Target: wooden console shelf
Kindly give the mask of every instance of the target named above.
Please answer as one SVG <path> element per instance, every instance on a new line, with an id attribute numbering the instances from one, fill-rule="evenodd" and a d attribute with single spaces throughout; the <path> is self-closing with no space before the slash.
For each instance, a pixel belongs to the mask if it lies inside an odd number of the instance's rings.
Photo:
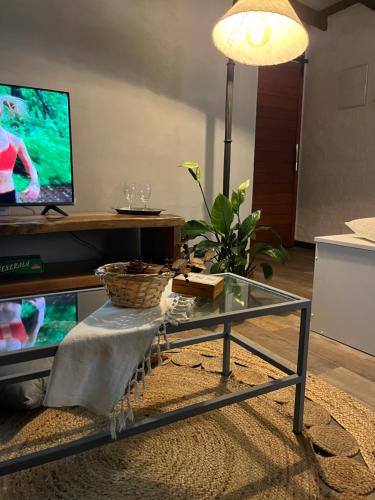
<path id="1" fill-rule="evenodd" d="M 163 262 L 167 258 L 173 258 L 179 256 L 180 230 L 185 221 L 183 217 L 166 214 L 155 216 L 142 216 L 120 215 L 103 212 L 82 212 L 70 214 L 66 217 L 24 216 L 12 216 L 0 217 L 0 255 L 27 255 L 35 252 L 35 245 L 39 245 L 37 252 L 42 255 L 46 247 L 54 244 L 58 253 L 59 245 L 54 238 L 67 238 L 71 243 L 73 235 L 78 240 L 76 233 L 84 235 L 83 239 L 87 239 L 89 234 L 102 238 L 103 252 L 107 257 L 98 256 L 94 263 L 75 257 L 74 248 L 65 255 L 60 251 L 60 259 L 52 259 L 57 262 L 47 262 L 44 274 L 19 277 L 6 276 L 0 277 L 0 298 L 12 297 L 81 288 L 86 288 L 100 285 L 92 270 L 104 263 L 103 259 L 107 262 L 119 260 L 119 247 L 129 245 L 129 238 L 135 238 L 139 243 L 139 255 L 132 255 L 132 258 L 140 256 L 144 259 L 149 259 L 155 262 Z M 120 259 L 124 258 L 120 248 Z M 7 247 L 11 249 L 8 254 Z"/>
<path id="2" fill-rule="evenodd" d="M 3 298 L 44 293 L 63 291 L 84 288 L 88 288 L 101 286 L 100 282 L 93 273 L 88 274 L 82 273 L 62 275 L 58 273 L 55 275 L 44 275 L 34 276 L 23 280 L 19 278 L 11 280 L 8 279 L 1 282 L 0 287 L 0 297 Z"/>
<path id="3" fill-rule="evenodd" d="M 82 212 L 78 213 L 73 213 L 66 217 L 26 216 L 14 216 L 0 217 L 0 236 L 15 235 L 26 235 L 77 231 L 92 230 L 105 230 L 114 229 L 137 228 L 176 227 L 182 226 L 185 221 L 183 217 L 167 214 L 162 214 L 158 216 L 147 216 L 121 215 L 103 212 Z"/>

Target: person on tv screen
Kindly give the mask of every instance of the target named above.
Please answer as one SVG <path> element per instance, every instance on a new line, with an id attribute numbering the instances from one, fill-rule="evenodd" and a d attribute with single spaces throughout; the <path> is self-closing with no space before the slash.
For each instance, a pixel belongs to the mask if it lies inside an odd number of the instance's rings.
<path id="1" fill-rule="evenodd" d="M 33 299 L 17 300 L 6 302 L 0 302 L 0 352 L 7 352 L 22 349 L 28 347 L 32 347 L 35 343 L 40 329 L 43 324 L 45 315 L 45 310 L 46 306 L 44 297 L 38 297 Z M 31 322 L 25 324 L 21 318 L 23 303 L 28 301 L 36 309 L 32 315 Z"/>
<path id="2" fill-rule="evenodd" d="M 37 200 L 40 192 L 40 185 L 37 171 L 33 164 L 24 142 L 21 138 L 14 134 L 3 128 L 0 121 L 0 204 L 14 204 L 18 201 L 13 178 L 13 173 L 17 157 L 20 159 L 26 171 L 30 178 L 30 183 L 28 187 L 22 191 L 22 198 L 31 202 Z M 22 115 L 25 111 L 25 103 L 23 99 L 9 95 L 0 95 L 0 120 L 5 110 L 13 117 Z"/>

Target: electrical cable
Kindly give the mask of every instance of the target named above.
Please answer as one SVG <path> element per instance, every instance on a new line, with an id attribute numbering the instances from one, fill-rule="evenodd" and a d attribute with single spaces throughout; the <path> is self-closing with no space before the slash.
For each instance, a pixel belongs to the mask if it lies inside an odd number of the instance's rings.
<path id="1" fill-rule="evenodd" d="M 102 258 L 108 259 L 109 258 L 107 254 L 102 252 L 100 249 L 93 244 L 83 239 L 73 232 L 69 232 L 70 236 L 77 241 L 88 248 L 95 251 L 98 255 Z"/>
<path id="2" fill-rule="evenodd" d="M 24 207 L 24 209 L 29 211 L 34 215 L 36 215 L 35 211 L 32 207 L 26 206 L 22 206 L 23 209 Z"/>

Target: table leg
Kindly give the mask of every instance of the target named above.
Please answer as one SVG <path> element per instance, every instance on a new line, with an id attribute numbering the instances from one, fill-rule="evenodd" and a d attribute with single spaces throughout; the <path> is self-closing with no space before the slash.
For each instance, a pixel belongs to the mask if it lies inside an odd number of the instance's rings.
<path id="1" fill-rule="evenodd" d="M 295 404 L 294 415 L 294 422 L 293 429 L 296 434 L 301 434 L 303 427 L 304 401 L 307 369 L 308 348 L 309 338 L 311 308 L 310 304 L 301 310 L 298 356 L 297 367 L 297 373 L 301 378 L 301 382 L 296 384 Z"/>
<path id="2" fill-rule="evenodd" d="M 222 372 L 223 376 L 229 376 L 230 374 L 230 342 L 231 324 L 232 323 L 228 322 L 224 324 L 224 330 L 223 351 L 223 368 Z"/>

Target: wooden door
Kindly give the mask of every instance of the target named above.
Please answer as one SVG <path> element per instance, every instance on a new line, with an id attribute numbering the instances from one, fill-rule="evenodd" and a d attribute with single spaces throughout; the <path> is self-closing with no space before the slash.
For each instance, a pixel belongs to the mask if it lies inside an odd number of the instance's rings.
<path id="1" fill-rule="evenodd" d="M 289 247 L 294 246 L 294 239 L 300 134 L 303 90 L 304 62 L 292 62 L 285 64 L 259 68 L 257 111 L 256 124 L 253 191 L 253 210 L 262 209 L 261 225 L 271 226 L 280 234 L 284 246 Z M 264 233 L 261 241 L 270 242 L 276 242 L 273 237 Z"/>

